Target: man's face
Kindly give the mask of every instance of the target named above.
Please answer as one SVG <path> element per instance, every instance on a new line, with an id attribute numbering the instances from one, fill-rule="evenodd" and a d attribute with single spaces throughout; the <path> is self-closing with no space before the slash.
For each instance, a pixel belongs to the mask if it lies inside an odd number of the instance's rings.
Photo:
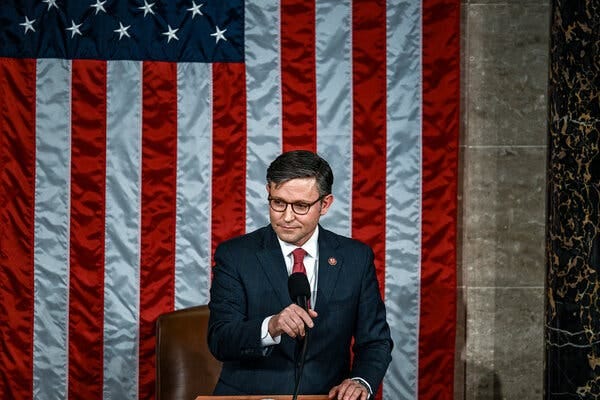
<path id="1" fill-rule="evenodd" d="M 281 212 L 275 211 L 269 206 L 270 222 L 278 237 L 282 240 L 300 247 L 306 242 L 317 227 L 320 217 L 326 214 L 333 201 L 333 195 L 329 194 L 319 201 L 312 205 L 306 215 L 298 215 L 293 210 L 291 204 L 288 204 L 285 210 Z M 319 198 L 319 194 L 315 178 L 298 178 L 285 182 L 277 187 L 272 183 L 267 185 L 267 190 L 270 197 L 287 203 L 299 203 L 310 204 Z"/>

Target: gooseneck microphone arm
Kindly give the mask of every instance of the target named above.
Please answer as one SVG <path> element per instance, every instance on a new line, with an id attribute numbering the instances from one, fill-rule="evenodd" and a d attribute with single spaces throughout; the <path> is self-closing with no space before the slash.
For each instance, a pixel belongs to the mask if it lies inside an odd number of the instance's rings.
<path id="1" fill-rule="evenodd" d="M 297 272 L 290 275 L 288 282 L 288 289 L 292 301 L 308 312 L 308 303 L 311 294 L 308 280 L 305 274 Z M 293 395 L 292 400 L 296 400 L 298 396 L 300 382 L 304 365 L 309 338 L 309 330 L 307 326 L 305 326 L 305 334 L 300 355 L 298 372 L 295 376 L 294 394 Z"/>
<path id="2" fill-rule="evenodd" d="M 292 400 L 297 400 L 299 392 L 299 386 L 303 370 L 309 338 L 309 332 L 310 331 L 306 330 L 305 336 L 303 341 L 302 348 L 300 355 L 299 365 L 297 377 L 296 375 L 295 379 L 295 385 Z"/>

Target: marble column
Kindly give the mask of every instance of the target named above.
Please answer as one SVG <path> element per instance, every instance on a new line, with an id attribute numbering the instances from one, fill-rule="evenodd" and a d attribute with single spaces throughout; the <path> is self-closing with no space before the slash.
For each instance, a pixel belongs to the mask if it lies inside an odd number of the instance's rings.
<path id="1" fill-rule="evenodd" d="M 552 5 L 550 48 L 548 142 L 549 146 L 547 186 L 548 194 L 546 245 L 547 274 L 546 278 L 545 383 L 545 399 L 596 399 L 600 397 L 600 148 L 600 0 L 553 0 Z"/>

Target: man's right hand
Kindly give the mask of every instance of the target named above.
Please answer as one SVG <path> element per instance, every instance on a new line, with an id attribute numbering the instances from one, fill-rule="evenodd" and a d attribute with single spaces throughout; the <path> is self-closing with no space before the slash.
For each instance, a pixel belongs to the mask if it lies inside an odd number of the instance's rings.
<path id="1" fill-rule="evenodd" d="M 317 317 L 319 315 L 313 310 L 309 308 L 308 312 L 296 304 L 291 304 L 280 312 L 272 317 L 269 322 L 268 327 L 269 334 L 274 338 L 284 333 L 293 338 L 306 336 L 305 326 L 312 328 L 314 324 L 312 319 Z"/>

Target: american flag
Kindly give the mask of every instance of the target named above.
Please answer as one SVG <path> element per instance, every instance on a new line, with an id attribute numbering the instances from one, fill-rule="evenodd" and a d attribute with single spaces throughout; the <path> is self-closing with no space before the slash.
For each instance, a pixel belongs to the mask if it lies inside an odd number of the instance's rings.
<path id="1" fill-rule="evenodd" d="M 455 265 L 457 158 L 459 105 L 459 0 L 151 0 L 2 0 L 0 8 L 0 397 L 15 399 L 150 399 L 154 397 L 154 323 L 160 313 L 208 302 L 213 248 L 222 240 L 269 223 L 265 186 L 266 166 L 282 151 L 300 148 L 314 150 L 330 161 L 335 175 L 333 207 L 321 223 L 331 230 L 365 241 L 374 248 L 379 279 L 394 340 L 393 360 L 377 398 L 386 399 L 452 399 L 453 389 L 456 272 Z"/>

